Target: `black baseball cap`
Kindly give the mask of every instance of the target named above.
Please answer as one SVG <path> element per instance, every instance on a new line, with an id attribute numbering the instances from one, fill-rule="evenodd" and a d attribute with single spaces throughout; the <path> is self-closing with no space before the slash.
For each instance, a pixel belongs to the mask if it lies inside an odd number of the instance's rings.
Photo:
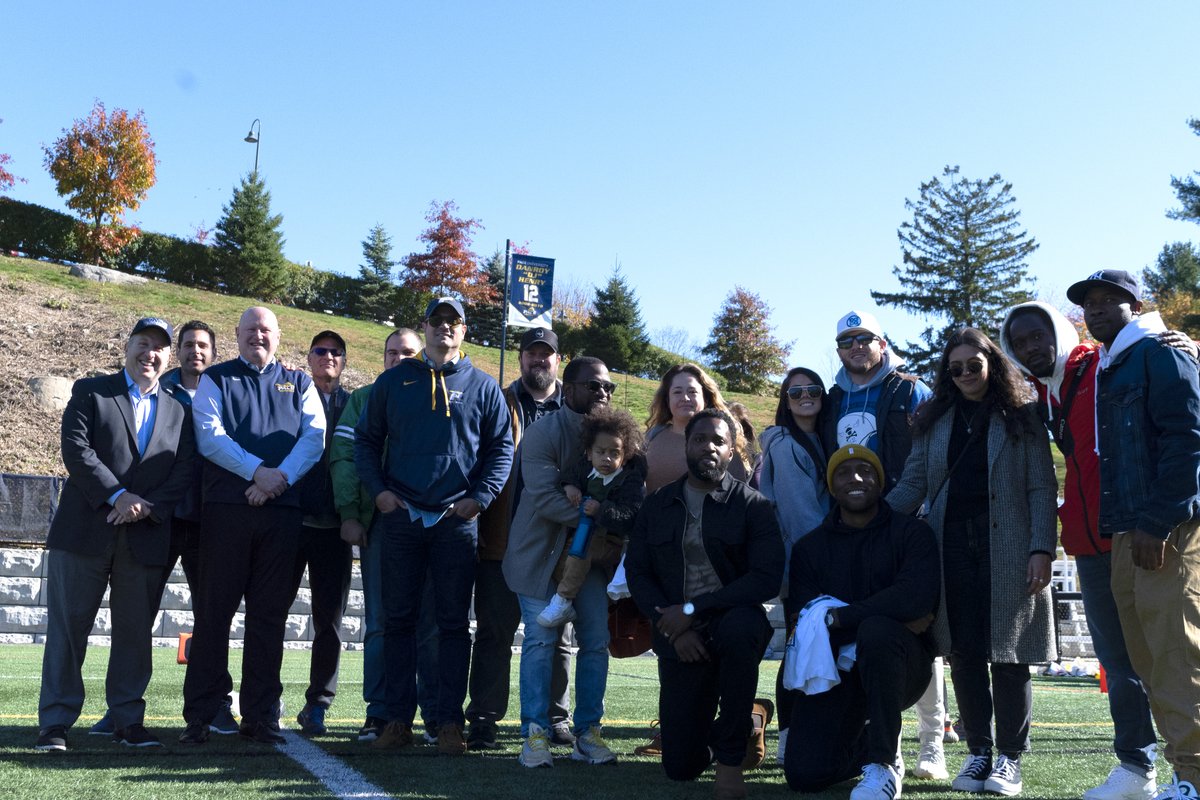
<path id="1" fill-rule="evenodd" d="M 528 329 L 521 339 L 519 350 L 523 352 L 532 345 L 539 343 L 545 344 L 551 348 L 553 352 L 558 353 L 559 351 L 557 334 L 553 330 L 539 327 Z"/>
<path id="2" fill-rule="evenodd" d="M 1095 271 L 1089 277 L 1070 286 L 1066 293 L 1069 300 L 1077 305 L 1082 305 L 1088 291 L 1096 287 L 1115 287 L 1132 296 L 1134 302 L 1140 302 L 1142 298 L 1139 282 L 1134 275 L 1124 270 L 1110 269 Z"/>
<path id="3" fill-rule="evenodd" d="M 434 313 L 437 308 L 442 305 L 447 305 L 454 309 L 460 318 L 466 321 L 466 314 L 460 301 L 452 297 L 441 297 L 435 299 L 430 302 L 426 309 L 423 319 L 428 320 Z"/>
<path id="4" fill-rule="evenodd" d="M 316 345 L 318 341 L 325 339 L 331 339 L 337 342 L 340 349 L 345 353 L 347 349 L 344 339 L 337 332 L 330 330 L 324 330 L 315 335 L 310 343 L 310 349 Z"/>
<path id="5" fill-rule="evenodd" d="M 174 339 L 174 334 L 173 329 L 170 323 L 164 319 L 155 317 L 149 317 L 138 320 L 131 332 L 130 337 L 149 329 L 155 329 L 161 331 L 167 338 L 169 345 Z"/>

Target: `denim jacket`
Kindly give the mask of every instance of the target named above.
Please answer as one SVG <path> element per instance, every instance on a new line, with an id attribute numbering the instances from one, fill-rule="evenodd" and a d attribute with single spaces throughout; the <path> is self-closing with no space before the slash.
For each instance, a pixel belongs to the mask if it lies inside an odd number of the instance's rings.
<path id="1" fill-rule="evenodd" d="M 1195 364 L 1182 352 L 1145 336 L 1114 355 L 1110 363 L 1098 372 L 1096 402 L 1101 491 L 1098 527 L 1102 536 L 1138 529 L 1164 539 L 1179 525 L 1200 514 L 1200 385 Z"/>

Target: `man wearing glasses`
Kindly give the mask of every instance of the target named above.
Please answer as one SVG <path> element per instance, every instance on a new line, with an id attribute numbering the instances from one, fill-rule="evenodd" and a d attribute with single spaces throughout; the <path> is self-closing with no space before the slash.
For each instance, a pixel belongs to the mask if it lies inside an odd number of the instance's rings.
<path id="1" fill-rule="evenodd" d="M 903 363 L 889 348 L 881 326 L 872 314 L 852 310 L 838 320 L 836 338 L 837 352 L 843 366 L 836 375 L 827 400 L 828 414 L 822 434 L 822 443 L 826 454 L 832 454 L 845 445 L 860 445 L 875 453 L 881 461 L 885 478 L 882 495 L 891 490 L 901 476 L 912 444 L 911 419 L 917 407 L 933 393 L 919 378 L 898 371 Z M 919 778 L 944 779 L 948 777 L 943 753 L 944 721 L 944 673 L 941 659 L 935 659 L 929 689 L 917 703 L 921 748 L 913 774 Z"/>
<path id="2" fill-rule="evenodd" d="M 301 530 L 299 549 L 293 571 L 293 597 L 307 566 L 311 601 L 313 629 L 309 684 L 305 694 L 305 705 L 296 717 L 301 729 L 307 735 L 322 735 L 326 733 L 324 717 L 336 693 L 341 648 L 340 629 L 347 602 L 351 576 L 352 547 L 340 537 L 340 520 L 334 500 L 329 464 L 330 447 L 340 417 L 351 395 L 339 383 L 346 361 L 345 340 L 333 330 L 324 330 L 312 338 L 307 359 L 310 373 L 323 405 L 326 423 L 324 455 L 302 480 L 301 507 L 305 514 Z"/>
<path id="3" fill-rule="evenodd" d="M 552 767 L 554 762 L 549 748 L 552 661 L 560 630 L 541 626 L 536 620 L 556 592 L 551 575 L 566 541 L 568 528 L 576 526 L 580 510 L 567 499 L 561 484 L 561 473 L 582 459 L 581 426 L 584 415 L 597 406 L 607 405 L 614 388 L 603 360 L 584 356 L 573 359 L 563 372 L 563 408 L 539 420 L 525 431 L 518 465 L 523 486 L 518 497 L 502 568 L 507 585 L 517 594 L 525 632 L 520 663 L 521 734 L 525 741 L 519 761 L 525 767 Z M 593 565 L 574 601 L 577 617 L 574 623 L 578 647 L 575 677 L 575 743 L 571 758 L 593 764 L 611 764 L 617 760 L 600 735 L 607 675 L 608 617 L 607 579 L 602 568 Z"/>
<path id="4" fill-rule="evenodd" d="M 413 744 L 412 725 L 416 710 L 416 628 L 426 574 L 432 577 L 435 616 L 438 628 L 439 688 L 434 710 L 439 752 L 451 756 L 465 753 L 463 704 L 466 696 L 470 650 L 469 612 L 476 560 L 477 516 L 501 493 L 512 464 L 511 420 L 501 389 L 494 379 L 477 369 L 460 349 L 466 330 L 464 309 L 457 299 L 442 296 L 427 306 L 423 327 L 426 345 L 419 357 L 405 359 L 379 376 L 355 432 L 355 461 L 363 484 L 380 511 L 371 534 L 382 538 L 384 646 L 387 675 L 386 727 L 375 743 L 376 748 L 400 748 Z"/>

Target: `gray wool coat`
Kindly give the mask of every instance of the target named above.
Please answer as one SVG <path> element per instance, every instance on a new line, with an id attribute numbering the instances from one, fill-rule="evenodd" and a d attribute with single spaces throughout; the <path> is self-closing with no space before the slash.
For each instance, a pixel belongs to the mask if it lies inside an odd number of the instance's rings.
<path id="1" fill-rule="evenodd" d="M 1046 430 L 1041 426 L 1015 440 L 1006 430 L 1003 417 L 994 412 L 990 419 L 987 444 L 990 523 L 991 587 L 991 635 L 989 662 L 1035 664 L 1056 659 L 1051 592 L 1048 586 L 1033 597 L 1028 595 L 1026 579 L 1029 555 L 1036 550 L 1055 554 L 1057 485 Z M 896 509 L 911 514 L 942 485 L 927 519 L 935 533 L 940 553 L 949 487 L 943 485 L 950 465 L 946 461 L 954 416 L 953 409 L 937 420 L 929 431 L 915 438 L 900 481 L 885 499 Z M 933 627 L 941 653 L 951 652 L 944 581 L 939 612 Z"/>

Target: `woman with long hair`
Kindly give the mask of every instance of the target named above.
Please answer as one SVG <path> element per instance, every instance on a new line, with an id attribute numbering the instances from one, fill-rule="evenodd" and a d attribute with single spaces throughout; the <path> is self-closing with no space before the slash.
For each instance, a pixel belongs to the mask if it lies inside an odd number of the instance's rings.
<path id="1" fill-rule="evenodd" d="M 1049 584 L 1051 563 L 1056 547 L 1055 513 L 1057 489 L 1046 431 L 1038 417 L 1026 382 L 993 341 L 976 328 L 965 328 L 950 337 L 941 355 L 932 397 L 917 410 L 913 426 L 914 444 L 900 481 L 886 499 L 897 510 L 913 513 L 924 502 L 942 554 L 943 595 L 934 629 L 941 651 L 951 654 L 951 676 L 970 754 L 952 784 L 953 790 L 1014 795 L 1021 791 L 1020 755 L 1028 749 L 1032 696 L 1029 665 L 1051 661 L 1056 655 Z"/>
<path id="2" fill-rule="evenodd" d="M 647 424 L 646 451 L 648 470 L 646 485 L 647 495 L 687 473 L 685 452 L 684 430 L 689 420 L 702 409 L 715 408 L 727 411 L 727 406 L 715 381 L 699 366 L 693 363 L 683 363 L 671 367 L 663 376 L 652 400 Z M 730 474 L 742 481 L 748 479 L 750 459 L 740 436 L 737 457 L 731 465 Z"/>
<path id="3" fill-rule="evenodd" d="M 788 570 L 793 545 L 802 537 L 818 527 L 829 511 L 830 501 L 825 477 L 826 457 L 819 434 L 826 395 L 824 383 L 817 373 L 805 367 L 796 367 L 789 371 L 782 382 L 773 426 L 766 428 L 761 435 L 761 464 L 758 489 L 773 503 L 783 536 L 785 548 L 784 578 L 780 594 L 789 628 L 800 609 L 792 607 L 787 598 Z M 776 701 L 778 708 L 780 758 L 785 751 L 787 734 L 792 712 L 791 693 L 782 687 L 782 660 L 776 684 Z"/>

